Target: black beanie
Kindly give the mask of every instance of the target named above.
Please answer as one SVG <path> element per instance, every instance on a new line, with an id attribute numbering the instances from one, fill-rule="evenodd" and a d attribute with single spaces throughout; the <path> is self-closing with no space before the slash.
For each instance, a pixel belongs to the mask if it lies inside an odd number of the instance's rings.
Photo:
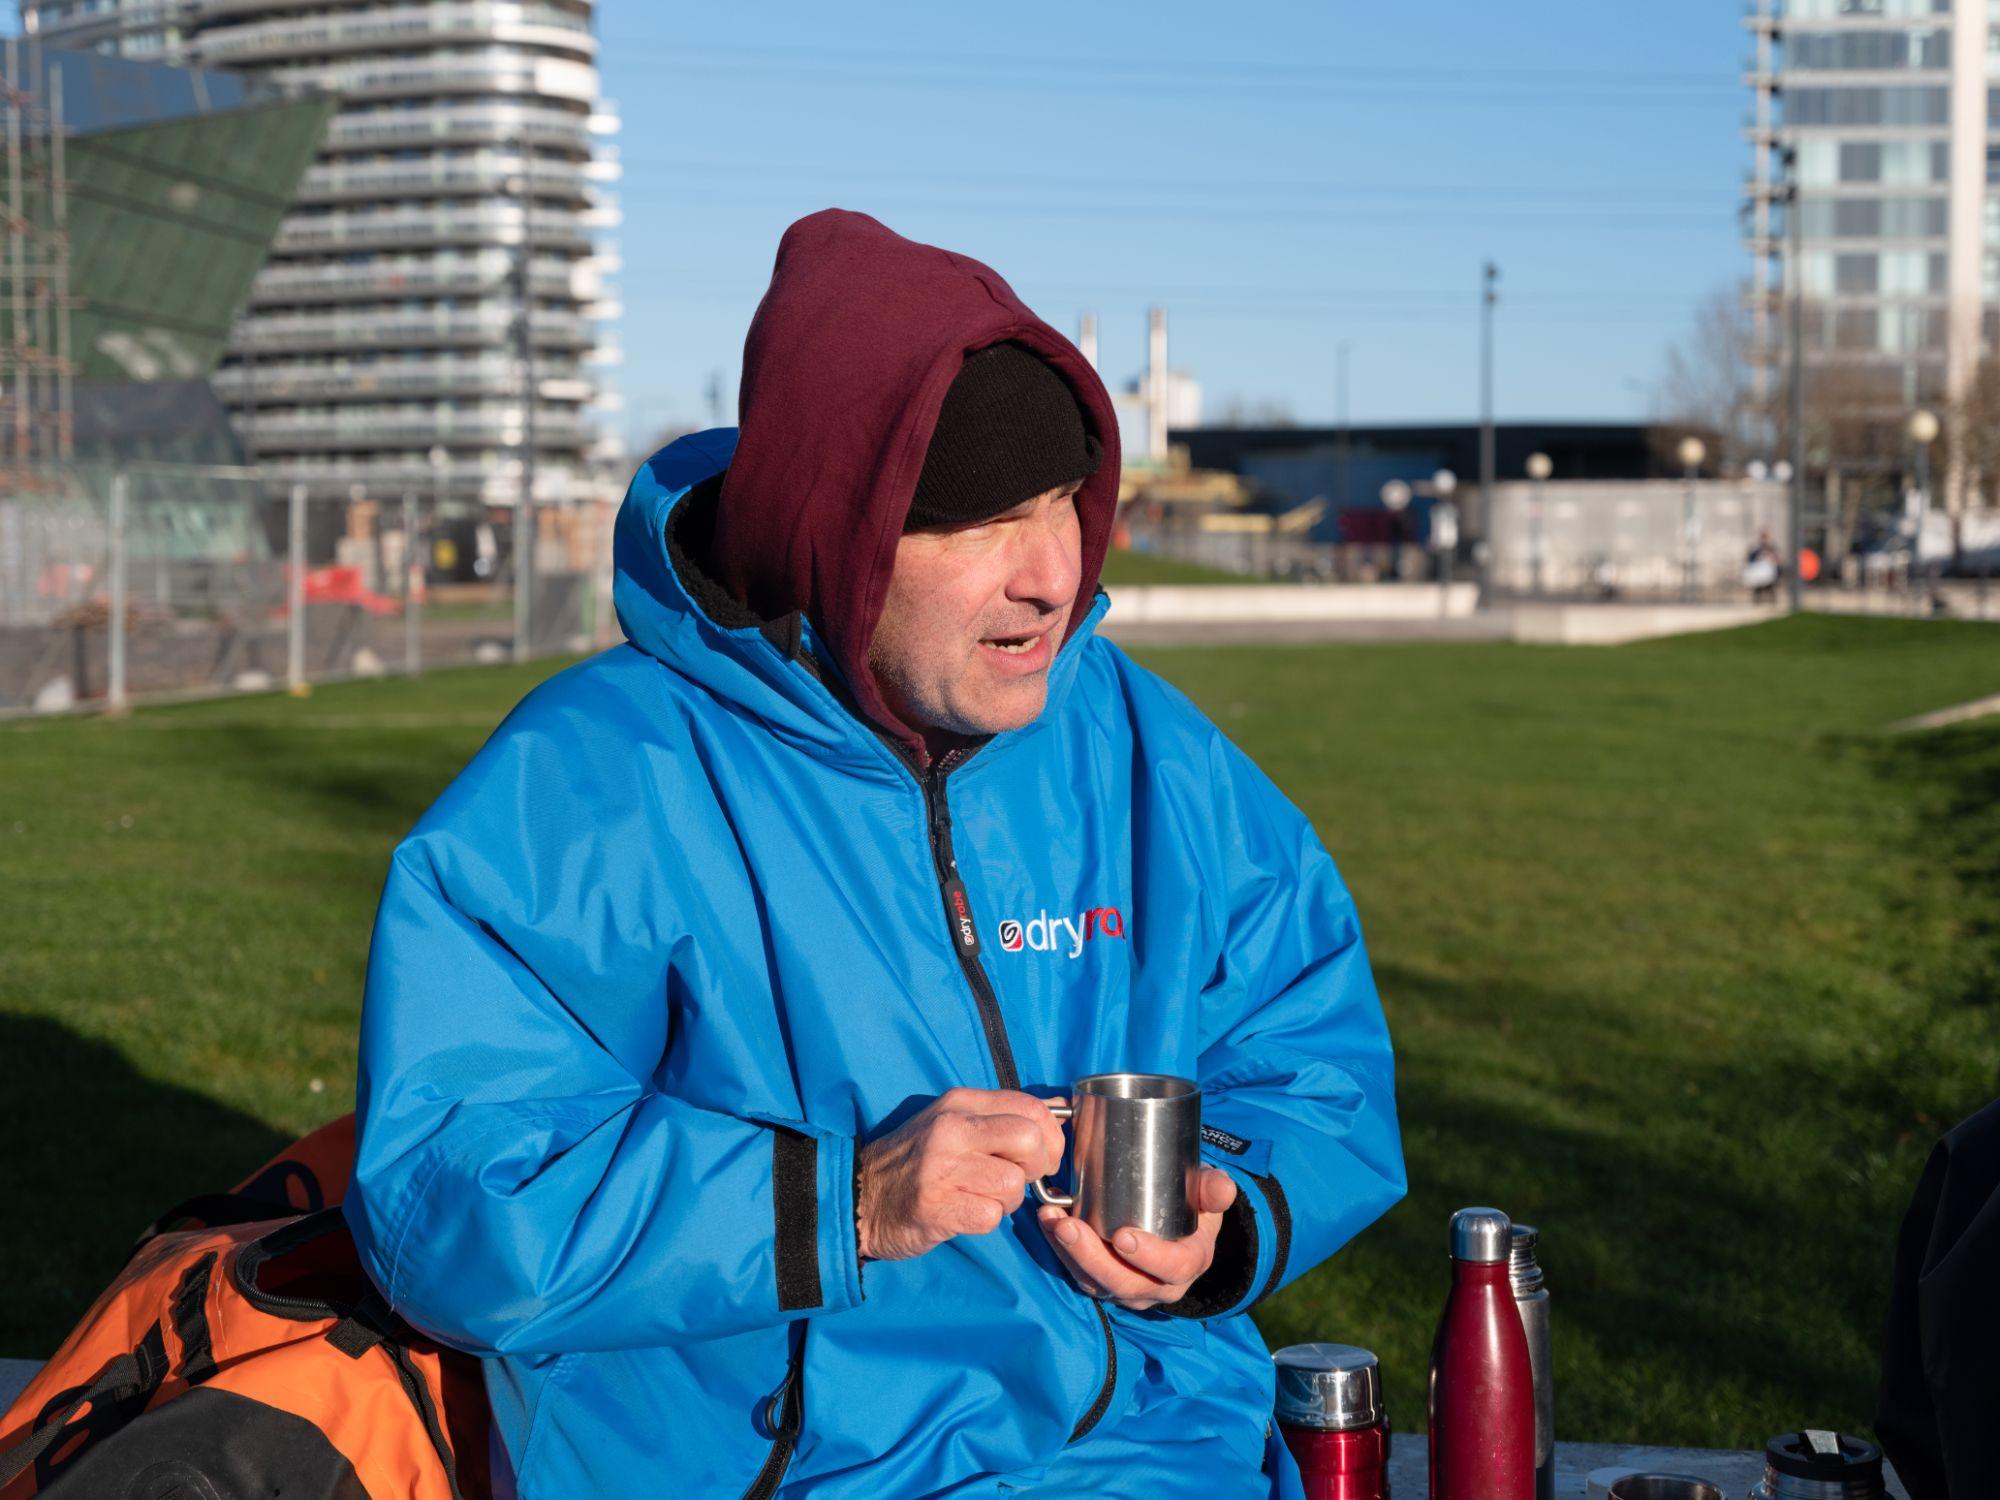
<path id="1" fill-rule="evenodd" d="M 904 527 L 905 531 L 936 526 L 982 522 L 1046 491 L 1093 475 L 1101 459 L 1101 443 L 1086 431 L 1083 413 L 1068 385 L 1052 367 L 1021 344 L 1002 342 L 968 355 L 944 398 Z"/>

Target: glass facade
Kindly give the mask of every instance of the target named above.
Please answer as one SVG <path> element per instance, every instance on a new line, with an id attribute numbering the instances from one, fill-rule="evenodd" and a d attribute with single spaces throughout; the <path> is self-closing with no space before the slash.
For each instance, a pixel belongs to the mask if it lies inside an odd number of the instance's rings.
<path id="1" fill-rule="evenodd" d="M 592 0 L 332 0 L 308 9 L 288 0 L 21 0 L 24 29 L 54 44 L 231 69 L 279 85 L 338 93 L 341 103 L 277 233 L 216 381 L 252 454 L 321 493 L 345 497 L 357 475 L 391 475 L 432 489 L 432 449 L 444 447 L 455 498 L 510 505 L 517 495 L 529 369 L 519 350 L 532 347 L 536 491 L 544 500 L 583 496 L 595 482 L 598 320 L 610 310 L 601 232 L 616 221 L 607 185 L 617 172 L 604 138 L 616 125 L 598 94 Z M 523 256 L 530 314 L 522 336 Z M 407 378 L 377 381 L 368 372 L 395 370 Z"/>
<path id="2" fill-rule="evenodd" d="M 1952 330 L 1950 316 L 1955 226 L 1962 258 L 1969 224 L 1953 198 L 1967 183 L 1952 181 L 1954 98 L 1967 98 L 1954 67 L 1971 67 L 1994 80 L 1986 111 L 2000 121 L 2000 56 L 1986 30 L 1985 11 L 2000 11 L 2000 0 L 1754 0 L 1746 22 L 1757 47 L 1750 74 L 1755 106 L 1749 134 L 1756 155 L 1751 176 L 1752 251 L 1759 259 L 1759 350 L 1768 367 L 1782 358 L 1781 309 L 1791 212 L 1800 240 L 1799 288 L 1807 303 L 1804 351 L 1808 359 L 1845 364 L 1887 401 L 1905 404 L 1943 399 Z M 1986 243 L 1996 248 L 1981 266 L 1989 298 L 2000 275 L 2000 204 L 1972 203 Z M 2000 182 L 2000 128 L 1978 121 L 1991 135 L 1985 177 Z M 1799 189 L 1796 205 L 1786 203 L 1787 154 Z M 1973 51 L 1957 58 L 1956 38 L 1968 35 Z M 1968 30 L 1959 17 L 1969 9 L 1978 25 Z"/>

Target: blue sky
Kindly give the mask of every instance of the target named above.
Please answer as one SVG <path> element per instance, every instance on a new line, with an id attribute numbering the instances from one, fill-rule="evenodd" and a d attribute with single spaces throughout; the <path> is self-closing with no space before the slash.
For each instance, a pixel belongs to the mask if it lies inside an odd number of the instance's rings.
<path id="1" fill-rule="evenodd" d="M 1531 0 L 1344 0 L 1242 6 L 1014 1 L 1006 5 L 602 2 L 603 85 L 622 113 L 624 425 L 633 440 L 706 419 L 705 383 L 719 368 L 731 412 L 742 339 L 785 225 L 829 204 L 870 212 L 900 232 L 987 260 L 1045 317 L 1073 338 L 1080 311 L 1099 313 L 1102 371 L 1116 385 L 1143 364 L 1145 306 L 1169 308 L 1172 362 L 1203 381 L 1211 416 L 1229 401 L 1278 403 L 1308 423 L 1334 418 L 1337 344 L 1350 344 L 1349 411 L 1356 422 L 1471 418 L 1477 410 L 1477 281 L 1483 258 L 1503 267 L 1495 402 L 1501 419 L 1643 417 L 1668 346 L 1686 331 L 1697 303 L 1747 270 L 1735 220 L 1745 149 L 1741 0 Z"/>

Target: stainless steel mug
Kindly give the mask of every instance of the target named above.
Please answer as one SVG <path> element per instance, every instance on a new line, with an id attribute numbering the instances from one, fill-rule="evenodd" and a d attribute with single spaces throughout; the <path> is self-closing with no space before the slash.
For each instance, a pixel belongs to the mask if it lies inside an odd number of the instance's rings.
<path id="1" fill-rule="evenodd" d="M 1075 1190 L 1072 1196 L 1057 1195 L 1042 1178 L 1031 1185 L 1042 1203 L 1069 1209 L 1104 1238 L 1129 1225 L 1165 1239 L 1179 1239 L 1194 1233 L 1199 1219 L 1194 1201 L 1200 1166 L 1200 1091 L 1193 1080 L 1165 1075 L 1108 1072 L 1076 1081 L 1068 1105 L 1051 1104 L 1056 1117 L 1072 1121 Z"/>
<path id="2" fill-rule="evenodd" d="M 1628 1475 L 1614 1482 L 1610 1490 L 1611 1500 L 1727 1500 L 1724 1491 L 1705 1480 L 1693 1476 L 1658 1473 L 1637 1473 Z"/>

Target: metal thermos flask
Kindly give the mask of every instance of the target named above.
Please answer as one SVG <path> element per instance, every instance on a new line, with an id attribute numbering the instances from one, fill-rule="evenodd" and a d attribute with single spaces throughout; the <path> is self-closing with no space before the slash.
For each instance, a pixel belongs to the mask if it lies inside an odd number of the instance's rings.
<path id="1" fill-rule="evenodd" d="M 1301 1473 L 1306 1500 L 1389 1500 L 1387 1469 L 1390 1444 L 1389 1429 L 1382 1402 L 1378 1362 L 1370 1351 L 1340 1344 L 1314 1343 L 1285 1347 L 1273 1355 L 1276 1371 L 1275 1417 Z"/>
<path id="2" fill-rule="evenodd" d="M 1864 1438 L 1822 1429 L 1810 1429 L 1773 1436 L 1766 1445 L 1765 1479 L 1750 1491 L 1750 1500 L 1883 1500 L 1885 1493 L 1882 1449 Z"/>
<path id="3" fill-rule="evenodd" d="M 1492 1208 L 1468 1208 L 1452 1216 L 1450 1231 L 1452 1282 L 1432 1349 L 1429 1395 L 1429 1463 L 1431 1500 L 1535 1500 L 1535 1417 L 1534 1386 L 1526 1336 L 1508 1275 L 1512 1228 L 1506 1214 Z"/>
<path id="4" fill-rule="evenodd" d="M 1516 1223 L 1511 1226 L 1509 1271 L 1513 1295 L 1523 1325 L 1533 1380 L 1535 1415 L 1535 1472 L 1537 1500 L 1554 1500 L 1553 1427 L 1553 1379 L 1551 1359 L 1550 1299 L 1537 1258 L 1538 1232 L 1534 1227 Z"/>

